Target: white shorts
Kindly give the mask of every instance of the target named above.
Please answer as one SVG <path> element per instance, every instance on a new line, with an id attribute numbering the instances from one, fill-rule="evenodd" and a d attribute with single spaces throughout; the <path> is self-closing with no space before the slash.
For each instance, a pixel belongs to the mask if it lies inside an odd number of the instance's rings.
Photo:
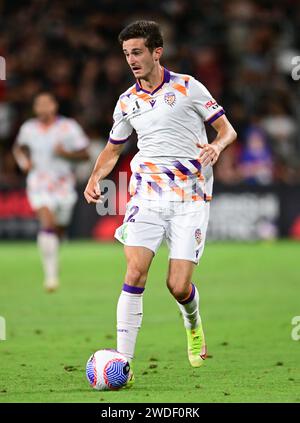
<path id="1" fill-rule="evenodd" d="M 115 238 L 127 246 L 140 246 L 145 247 L 156 253 L 163 239 L 166 239 L 169 250 L 169 259 L 182 259 L 189 260 L 197 264 L 202 256 L 204 248 L 209 216 L 209 211 L 210 203 L 202 201 L 186 202 L 169 202 L 164 205 L 155 201 L 136 198 L 133 196 L 127 205 L 126 212 L 123 223 L 115 232 Z"/>
<path id="2" fill-rule="evenodd" d="M 33 210 L 37 210 L 43 207 L 49 208 L 55 216 L 57 225 L 66 226 L 70 223 L 74 206 L 77 200 L 77 194 L 72 184 L 67 181 L 62 180 L 61 184 L 57 182 L 51 184 L 51 182 L 47 179 L 38 178 L 37 175 L 31 175 L 27 180 L 27 195 L 31 206 Z"/>

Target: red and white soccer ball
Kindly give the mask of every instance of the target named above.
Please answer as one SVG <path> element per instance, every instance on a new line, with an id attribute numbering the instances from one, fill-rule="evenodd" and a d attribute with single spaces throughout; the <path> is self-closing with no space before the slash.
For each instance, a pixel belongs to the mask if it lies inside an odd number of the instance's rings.
<path id="1" fill-rule="evenodd" d="M 95 352 L 89 359 L 86 366 L 86 375 L 91 387 L 97 390 L 117 390 L 123 387 L 128 381 L 130 369 L 130 365 L 126 357 L 115 350 L 107 349 L 103 349 Z"/>

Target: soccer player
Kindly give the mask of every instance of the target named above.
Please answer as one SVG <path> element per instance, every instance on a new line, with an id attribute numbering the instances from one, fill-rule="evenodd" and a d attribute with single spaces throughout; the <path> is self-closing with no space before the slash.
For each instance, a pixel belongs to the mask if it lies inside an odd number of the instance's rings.
<path id="1" fill-rule="evenodd" d="M 127 262 L 125 281 L 117 306 L 117 349 L 131 361 L 134 356 L 137 335 L 141 326 L 143 313 L 142 300 L 148 273 L 152 260 L 164 237 L 169 245 L 169 262 L 167 285 L 182 314 L 187 335 L 188 357 L 193 368 L 201 366 L 206 356 L 206 345 L 199 310 L 199 295 L 197 287 L 192 281 L 193 271 L 203 252 L 208 221 L 213 179 L 212 166 L 216 163 L 221 152 L 236 139 L 236 133 L 226 117 L 224 111 L 202 84 L 191 76 L 172 72 L 161 66 L 160 61 L 163 51 L 163 40 L 158 23 L 150 21 L 137 21 L 124 28 L 118 37 L 128 64 L 137 82 L 119 97 L 114 113 L 114 122 L 107 145 L 99 156 L 84 193 L 87 203 L 95 203 L 103 201 L 98 183 L 112 171 L 126 142 L 134 129 L 137 134 L 139 151 L 131 162 L 132 174 L 130 184 L 131 199 L 128 203 L 123 225 L 117 229 L 115 237 L 123 243 Z M 213 142 L 208 144 L 204 123 L 212 125 L 217 134 Z"/>
<path id="2" fill-rule="evenodd" d="M 88 140 L 79 124 L 74 120 L 57 114 L 58 110 L 58 104 L 54 96 L 48 92 L 43 92 L 35 97 L 33 107 L 36 117 L 25 122 L 20 128 L 13 151 L 17 162 L 20 167 L 27 175 L 27 193 L 30 204 L 37 214 L 40 224 L 40 228 L 37 239 L 42 258 L 45 277 L 44 282 L 45 289 L 49 292 L 55 291 L 59 287 L 58 266 L 58 258 L 59 240 L 70 221 L 77 196 L 74 186 L 75 182 L 72 170 L 73 162 L 89 158 L 87 149 L 88 145 Z"/>

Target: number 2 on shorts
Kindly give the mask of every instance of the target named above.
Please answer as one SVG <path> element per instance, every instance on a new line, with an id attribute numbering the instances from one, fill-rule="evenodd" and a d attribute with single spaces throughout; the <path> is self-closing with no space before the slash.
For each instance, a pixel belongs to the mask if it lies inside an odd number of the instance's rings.
<path id="1" fill-rule="evenodd" d="M 126 222 L 135 222 L 134 216 L 138 213 L 139 209 L 139 207 L 137 206 L 132 206 L 130 209 L 130 213 L 131 213 L 127 219 Z"/>

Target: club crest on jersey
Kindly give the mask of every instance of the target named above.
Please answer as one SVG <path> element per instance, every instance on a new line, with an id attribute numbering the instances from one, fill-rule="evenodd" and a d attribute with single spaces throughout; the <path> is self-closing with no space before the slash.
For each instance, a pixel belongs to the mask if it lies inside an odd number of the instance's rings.
<path id="1" fill-rule="evenodd" d="M 164 95 L 164 100 L 166 103 L 167 104 L 172 107 L 175 105 L 176 99 L 175 93 L 171 92 L 169 92 Z"/>
<path id="2" fill-rule="evenodd" d="M 202 239 L 202 234 L 200 229 L 198 227 L 195 231 L 195 238 L 198 245 L 201 243 Z"/>

